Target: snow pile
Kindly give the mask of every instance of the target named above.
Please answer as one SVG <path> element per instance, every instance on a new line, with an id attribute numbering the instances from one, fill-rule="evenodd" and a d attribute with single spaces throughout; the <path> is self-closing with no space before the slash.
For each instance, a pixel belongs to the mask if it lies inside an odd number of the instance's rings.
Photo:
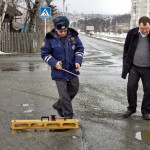
<path id="1" fill-rule="evenodd" d="M 0 51 L 0 54 L 6 54 L 4 52 Z"/>
<path id="2" fill-rule="evenodd" d="M 11 53 L 7 53 L 0 51 L 0 55 L 9 54 L 13 54 Z"/>
<path id="3" fill-rule="evenodd" d="M 103 36 L 112 37 L 116 37 L 120 38 L 118 37 L 122 38 L 126 38 L 127 33 L 117 34 L 119 33 L 115 33 L 109 32 L 111 33 L 101 32 L 102 33 L 97 32 L 97 34 L 96 32 L 97 36 Z"/>

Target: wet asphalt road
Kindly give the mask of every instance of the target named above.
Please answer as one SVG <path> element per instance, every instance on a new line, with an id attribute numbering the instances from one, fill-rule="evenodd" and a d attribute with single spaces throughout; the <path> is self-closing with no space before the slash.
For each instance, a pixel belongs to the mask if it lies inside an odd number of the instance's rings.
<path id="1" fill-rule="evenodd" d="M 39 130 L 36 132 L 29 130 L 22 132 L 21 131 L 15 132 L 10 129 L 11 125 L 11 120 L 16 119 L 39 119 L 43 116 L 49 116 L 53 114 L 57 114 L 51 105 L 55 102 L 58 97 L 55 82 L 51 80 L 50 73 L 50 69 L 48 65 L 42 61 L 39 55 L 6 55 L 0 56 L 0 103 L 1 101 L 0 110 L 0 150 L 69 150 L 140 150 L 144 149 L 146 150 L 150 149 L 150 143 L 139 141 L 135 139 L 135 133 L 144 130 L 149 130 L 150 122 L 142 119 L 140 109 L 142 97 L 143 95 L 141 82 L 138 93 L 138 102 L 137 113 L 130 118 L 126 119 L 122 118 L 122 114 L 126 109 L 127 104 L 126 95 L 126 80 L 121 79 L 122 52 L 123 48 L 122 46 L 108 42 L 106 42 L 81 35 L 81 38 L 85 47 L 85 51 L 84 62 L 81 69 L 80 82 L 80 88 L 78 94 L 73 101 L 73 106 L 76 117 L 79 119 L 79 129 L 60 132 L 44 130 Z"/>

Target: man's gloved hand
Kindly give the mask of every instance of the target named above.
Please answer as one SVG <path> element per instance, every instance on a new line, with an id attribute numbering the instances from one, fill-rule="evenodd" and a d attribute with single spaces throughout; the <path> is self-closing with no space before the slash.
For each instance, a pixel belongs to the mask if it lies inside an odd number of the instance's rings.
<path id="1" fill-rule="evenodd" d="M 61 70 L 62 70 L 62 62 L 60 61 L 58 61 L 55 66 L 56 69 Z"/>
<path id="2" fill-rule="evenodd" d="M 75 63 L 76 69 L 76 71 L 79 71 L 80 69 L 80 64 L 79 63 Z"/>

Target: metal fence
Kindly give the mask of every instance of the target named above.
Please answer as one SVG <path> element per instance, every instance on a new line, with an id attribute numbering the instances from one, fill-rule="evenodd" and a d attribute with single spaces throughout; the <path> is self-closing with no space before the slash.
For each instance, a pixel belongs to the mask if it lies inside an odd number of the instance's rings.
<path id="1" fill-rule="evenodd" d="M 20 33 L 14 32 L 0 31 L 0 51 L 7 53 L 38 53 L 40 49 L 41 45 L 41 44 L 43 40 L 44 35 L 43 35 L 39 33 Z"/>

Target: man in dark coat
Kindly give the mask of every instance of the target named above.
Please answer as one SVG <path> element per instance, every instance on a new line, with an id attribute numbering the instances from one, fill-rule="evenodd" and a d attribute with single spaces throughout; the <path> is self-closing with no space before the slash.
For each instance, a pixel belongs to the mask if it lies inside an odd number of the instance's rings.
<path id="1" fill-rule="evenodd" d="M 60 16 L 53 19 L 53 23 L 55 28 L 47 34 L 44 40 L 43 46 L 41 48 L 41 56 L 42 58 L 47 64 L 51 66 L 51 76 L 53 80 L 55 80 L 59 95 L 59 99 L 58 100 L 53 106 L 53 108 L 57 110 L 58 114 L 62 117 L 69 118 L 73 118 L 73 114 L 72 101 L 76 94 L 77 94 L 79 87 L 79 81 L 78 77 L 83 58 L 84 48 L 78 36 L 78 32 L 71 28 L 69 28 L 69 21 L 67 17 L 63 16 Z M 64 71 L 63 69 L 67 70 L 68 71 Z"/>
<path id="2" fill-rule="evenodd" d="M 136 112 L 137 102 L 137 93 L 139 80 L 141 79 L 143 86 L 144 95 L 141 107 L 141 111 L 142 115 L 145 120 L 150 120 L 150 32 L 149 34 L 150 26 L 150 20 L 148 17 L 144 16 L 139 19 L 139 27 L 130 30 L 127 35 L 124 46 L 123 59 L 123 65 L 122 78 L 126 79 L 126 77 L 129 72 L 127 87 L 128 104 L 127 111 L 122 115 L 126 118 L 130 117 L 132 114 Z"/>

